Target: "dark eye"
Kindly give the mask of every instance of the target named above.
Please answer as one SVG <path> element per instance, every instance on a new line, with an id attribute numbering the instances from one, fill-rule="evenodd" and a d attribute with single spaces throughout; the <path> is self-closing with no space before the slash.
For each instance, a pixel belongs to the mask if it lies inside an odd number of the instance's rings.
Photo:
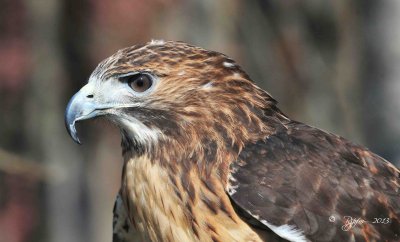
<path id="1" fill-rule="evenodd" d="M 130 87 L 135 91 L 140 93 L 143 92 L 147 90 L 152 86 L 152 82 L 151 78 L 147 75 L 143 74 L 139 74 L 133 76 L 127 77 L 127 82 Z"/>

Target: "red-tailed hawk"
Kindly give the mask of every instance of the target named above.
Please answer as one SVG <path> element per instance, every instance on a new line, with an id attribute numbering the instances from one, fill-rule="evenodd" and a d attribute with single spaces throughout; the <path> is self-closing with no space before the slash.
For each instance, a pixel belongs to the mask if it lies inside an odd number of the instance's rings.
<path id="1" fill-rule="evenodd" d="M 382 158 L 363 147 L 352 143 L 340 137 L 292 120 L 277 108 L 277 102 L 266 92 L 258 87 L 234 60 L 218 52 L 210 51 L 181 42 L 152 41 L 152 42 L 123 49 L 100 63 L 90 77 L 88 83 L 71 99 L 66 111 L 65 120 L 68 131 L 74 140 L 79 142 L 75 128 L 76 121 L 102 116 L 116 124 L 121 130 L 124 164 L 121 187 L 114 211 L 114 241 L 131 241 L 136 233 L 145 241 L 400 241 L 400 174 L 398 169 Z"/>

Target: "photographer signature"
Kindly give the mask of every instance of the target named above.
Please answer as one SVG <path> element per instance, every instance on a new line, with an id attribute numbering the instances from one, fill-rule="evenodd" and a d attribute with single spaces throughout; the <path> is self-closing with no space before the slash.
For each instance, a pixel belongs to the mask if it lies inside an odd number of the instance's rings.
<path id="1" fill-rule="evenodd" d="M 373 222 L 372 220 L 371 222 L 360 218 L 354 218 L 350 216 L 344 216 L 344 223 L 342 227 L 341 227 L 343 231 L 348 231 L 357 225 L 361 225 L 365 223 L 380 224 L 387 224 L 391 223 L 390 218 L 373 218 Z M 331 216 L 329 219 L 330 222 L 334 222 L 335 220 L 334 216 Z"/>
<path id="2" fill-rule="evenodd" d="M 369 222 L 360 218 L 353 218 L 350 216 L 344 216 L 345 222 L 344 220 L 344 225 L 342 226 L 342 230 L 344 231 L 348 231 L 354 227 L 355 226 L 359 224 L 361 225 L 365 223 L 367 223 Z"/>

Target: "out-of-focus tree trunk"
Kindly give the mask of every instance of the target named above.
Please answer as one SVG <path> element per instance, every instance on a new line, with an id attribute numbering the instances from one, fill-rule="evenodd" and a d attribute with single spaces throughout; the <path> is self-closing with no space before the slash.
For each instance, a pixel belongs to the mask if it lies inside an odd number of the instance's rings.
<path id="1" fill-rule="evenodd" d="M 372 150 L 380 154 L 394 163 L 398 166 L 400 165 L 400 53 L 399 45 L 400 41 L 400 31 L 399 27 L 400 19 L 400 1 L 377 1 L 369 0 L 361 12 L 365 20 L 364 32 L 369 35 L 363 37 L 367 40 L 367 44 L 363 58 L 365 64 L 364 71 L 362 91 L 363 95 L 363 117 L 364 131 L 368 145 Z"/>
<path id="2" fill-rule="evenodd" d="M 65 88 L 65 74 L 61 60 L 58 34 L 60 10 L 60 1 L 27 1 L 27 10 L 31 19 L 28 29 L 32 39 L 33 71 L 30 81 L 29 93 L 26 100 L 28 108 L 25 118 L 29 120 L 26 124 L 26 136 L 28 140 L 31 154 L 36 160 L 40 160 L 46 164 L 54 175 L 45 188 L 47 199 L 45 210 L 47 215 L 48 241 L 56 242 L 87 241 L 87 236 L 84 215 L 81 210 L 81 191 L 84 169 L 82 165 L 83 161 L 76 151 L 76 147 L 66 136 L 63 120 L 63 115 L 65 104 L 63 100 Z"/>

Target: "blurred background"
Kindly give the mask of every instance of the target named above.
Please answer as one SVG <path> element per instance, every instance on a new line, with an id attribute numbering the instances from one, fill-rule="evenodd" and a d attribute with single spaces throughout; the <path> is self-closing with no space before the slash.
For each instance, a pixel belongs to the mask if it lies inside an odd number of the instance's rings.
<path id="1" fill-rule="evenodd" d="M 79 147 L 69 138 L 64 128 L 63 113 L 69 99 L 86 81 L 97 63 L 121 48 L 153 39 L 181 40 L 227 54 L 238 61 L 255 81 L 280 102 L 279 107 L 292 118 L 343 136 L 370 149 L 399 166 L 400 150 L 400 2 L 395 0 L 334 1 L 312 0 L 298 1 L 264 0 L 243 1 L 237 0 L 97 0 L 0 0 L 0 242 L 50 241 L 55 242 L 111 241 L 113 203 L 119 187 L 122 162 L 119 133 L 117 129 L 101 121 L 79 124 L 84 145 Z"/>

